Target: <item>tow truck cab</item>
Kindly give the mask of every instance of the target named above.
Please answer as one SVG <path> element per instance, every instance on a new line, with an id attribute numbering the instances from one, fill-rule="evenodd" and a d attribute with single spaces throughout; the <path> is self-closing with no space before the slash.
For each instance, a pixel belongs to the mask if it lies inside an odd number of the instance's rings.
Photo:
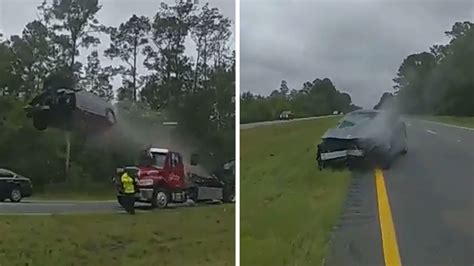
<path id="1" fill-rule="evenodd" d="M 146 151 L 148 154 L 143 155 L 140 161 L 138 176 L 139 181 L 138 182 L 139 187 L 147 187 L 154 186 L 152 187 L 163 186 L 172 191 L 185 189 L 185 171 L 182 157 L 179 153 L 170 151 L 168 149 L 156 148 L 151 148 Z"/>

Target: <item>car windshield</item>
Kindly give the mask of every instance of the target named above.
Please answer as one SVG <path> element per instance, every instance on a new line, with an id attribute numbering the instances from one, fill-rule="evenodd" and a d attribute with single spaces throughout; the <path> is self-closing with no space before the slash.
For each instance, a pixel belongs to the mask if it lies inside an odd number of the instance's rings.
<path id="1" fill-rule="evenodd" d="M 158 168 L 164 168 L 167 154 L 165 153 L 158 153 L 154 152 L 156 153 L 152 153 L 153 161 L 152 159 L 153 166 L 157 167 Z"/>
<path id="2" fill-rule="evenodd" d="M 351 127 L 355 125 L 355 123 L 345 120 L 343 120 L 343 122 L 342 120 L 338 126 L 338 128 L 342 128 Z"/>
<path id="3" fill-rule="evenodd" d="M 342 128 L 351 127 L 363 121 L 374 119 L 378 114 L 377 112 L 360 112 L 358 113 L 350 114 L 348 115 L 339 123 L 338 128 Z"/>

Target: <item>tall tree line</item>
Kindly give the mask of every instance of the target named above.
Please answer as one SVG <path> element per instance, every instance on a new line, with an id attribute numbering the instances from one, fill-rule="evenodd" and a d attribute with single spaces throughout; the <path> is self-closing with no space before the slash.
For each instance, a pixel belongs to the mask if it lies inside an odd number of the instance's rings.
<path id="1" fill-rule="evenodd" d="M 281 112 L 286 111 L 291 111 L 295 117 L 304 117 L 325 115 L 329 115 L 336 111 L 346 113 L 360 108 L 352 103 L 351 96 L 347 93 L 338 91 L 329 78 L 317 79 L 311 82 L 305 82 L 300 90 L 289 88 L 285 80 L 282 81 L 279 89 L 273 90 L 269 96 L 263 96 L 254 94 L 250 92 L 243 93 L 241 96 L 241 123 L 245 123 L 278 119 Z"/>
<path id="2" fill-rule="evenodd" d="M 65 86 L 86 90 L 106 99 L 127 102 L 148 110 L 154 110 L 157 117 L 164 110 L 178 121 L 181 129 L 202 141 L 202 145 L 225 158 L 231 158 L 234 153 L 234 139 L 235 53 L 230 50 L 231 21 L 214 8 L 206 4 L 200 7 L 178 0 L 172 5 L 161 3 L 152 18 L 135 14 L 115 28 L 101 24 L 96 13 L 102 8 L 98 0 L 54 0 L 43 2 L 38 8 L 38 18 L 27 24 L 20 35 L 0 36 L 0 102 L 3 107 L 0 111 L 0 150 L 12 150 L 21 151 L 22 157 L 11 157 L 0 156 L 0 166 L 16 168 L 30 174 L 34 163 L 22 163 L 19 158 L 23 161 L 48 161 L 52 168 L 36 177 L 40 185 L 55 180 L 62 180 L 65 174 L 54 162 L 64 160 L 64 138 L 59 131 L 51 130 L 44 132 L 36 132 L 25 118 L 21 107 L 39 93 L 50 86 Z M 73 132 L 71 167 L 72 175 L 83 175 L 97 178 L 97 172 L 110 173 L 116 165 L 128 160 L 127 156 L 121 156 L 115 145 L 105 149 L 88 145 L 86 137 Z M 196 56 L 189 56 L 185 42 L 187 38 L 195 42 Z M 110 37 L 110 45 L 102 55 L 96 48 L 106 37 Z M 26 152 L 31 148 L 32 143 L 42 143 L 48 147 L 31 153 Z M 105 163 L 90 165 L 92 154 L 100 154 Z M 117 91 L 113 89 L 111 82 L 118 75 L 123 83 Z M 113 66 L 105 66 L 100 60 L 104 57 L 114 60 Z M 119 136 L 120 142 L 126 147 L 133 146 L 124 136 Z M 87 59 L 83 63 L 78 59 L 82 53 Z"/>
<path id="3" fill-rule="evenodd" d="M 434 114 L 441 115 L 474 116 L 474 26 L 472 22 L 455 22 L 450 31 L 444 32 L 450 39 L 449 43 L 444 45 L 434 45 L 427 51 L 410 55 L 403 60 L 393 81 L 395 82 L 395 93 L 384 93 L 375 108 L 380 108 L 390 102 L 397 105 L 402 112 L 413 114 Z"/>

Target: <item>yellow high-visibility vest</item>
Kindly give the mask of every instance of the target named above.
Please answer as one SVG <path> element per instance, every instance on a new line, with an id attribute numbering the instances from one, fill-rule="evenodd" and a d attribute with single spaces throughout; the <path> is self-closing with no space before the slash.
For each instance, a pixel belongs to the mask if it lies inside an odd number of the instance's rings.
<path id="1" fill-rule="evenodd" d="M 135 191 L 134 184 L 134 180 L 127 174 L 129 173 L 124 173 L 121 177 L 121 182 L 123 187 L 124 193 L 134 193 Z"/>

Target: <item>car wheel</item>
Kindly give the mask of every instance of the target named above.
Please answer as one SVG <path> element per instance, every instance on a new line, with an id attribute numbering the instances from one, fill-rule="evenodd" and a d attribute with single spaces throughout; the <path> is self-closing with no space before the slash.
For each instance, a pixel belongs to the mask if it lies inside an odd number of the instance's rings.
<path id="1" fill-rule="evenodd" d="M 111 125 L 112 123 L 112 125 L 116 123 L 116 119 L 115 115 L 113 111 L 109 109 L 108 111 L 107 109 L 106 116 L 107 120 Z"/>
<path id="2" fill-rule="evenodd" d="M 10 198 L 11 202 L 20 202 L 22 198 L 21 192 L 19 188 L 13 188 L 10 193 Z"/>
<path id="3" fill-rule="evenodd" d="M 407 139 L 406 133 L 404 133 L 402 137 L 402 147 L 401 154 L 403 155 L 407 154 L 408 150 Z"/>
<path id="4" fill-rule="evenodd" d="M 325 165 L 325 164 L 321 157 L 321 151 L 319 147 L 319 146 L 318 144 L 317 151 L 316 159 L 318 166 L 319 170 L 322 171 L 324 169 Z"/>
<path id="5" fill-rule="evenodd" d="M 387 170 L 390 169 L 391 165 L 391 158 L 388 158 L 391 156 L 384 156 L 381 161 L 380 166 L 383 170 Z"/>
<path id="6" fill-rule="evenodd" d="M 385 148 L 380 148 L 376 150 L 378 151 L 374 154 L 375 156 L 375 161 L 378 166 L 384 170 L 386 170 L 390 168 L 393 159 L 392 150 L 392 146 L 390 145 L 389 147 Z"/>
<path id="7" fill-rule="evenodd" d="M 154 192 L 153 197 L 151 201 L 151 203 L 153 207 L 163 209 L 161 208 L 166 208 L 169 202 L 169 197 L 168 192 L 162 189 L 159 189 Z"/>

